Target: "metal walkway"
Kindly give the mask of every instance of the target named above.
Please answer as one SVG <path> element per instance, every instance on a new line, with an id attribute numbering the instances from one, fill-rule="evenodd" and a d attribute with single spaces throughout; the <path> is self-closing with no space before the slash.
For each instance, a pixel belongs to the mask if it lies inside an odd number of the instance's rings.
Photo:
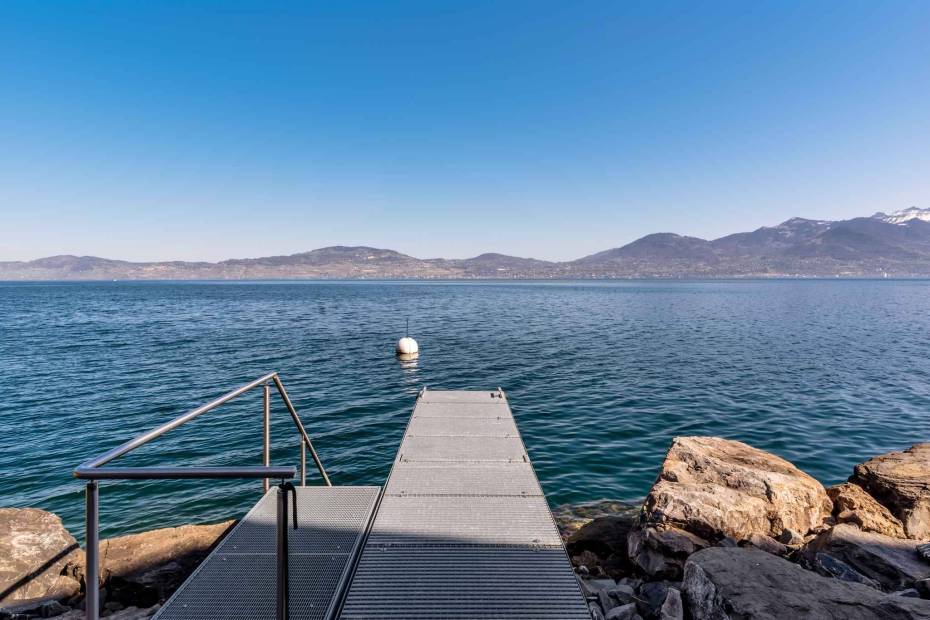
<path id="1" fill-rule="evenodd" d="M 423 391 L 418 399 L 397 456 L 340 616 L 343 620 L 432 619 L 481 619 L 590 620 L 589 612 L 503 392 Z"/>
<path id="2" fill-rule="evenodd" d="M 298 529 L 289 531 L 290 595 L 291 618 L 305 620 L 324 620 L 332 617 L 365 534 L 380 491 L 379 487 L 302 487 L 296 487 Z M 207 618 L 239 620 L 275 619 L 276 608 L 276 488 L 272 488 L 235 527 L 154 617 L 161 620 L 201 620 Z"/>

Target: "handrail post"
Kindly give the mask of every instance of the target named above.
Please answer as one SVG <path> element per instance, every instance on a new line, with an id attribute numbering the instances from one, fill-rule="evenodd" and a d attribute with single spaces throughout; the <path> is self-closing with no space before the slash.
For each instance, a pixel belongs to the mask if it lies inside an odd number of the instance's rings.
<path id="1" fill-rule="evenodd" d="M 263 435 L 264 439 L 263 448 L 263 465 L 267 467 L 270 465 L 270 385 L 266 382 L 263 386 Z M 269 478 L 263 479 L 263 490 L 266 494 L 270 487 Z"/>
<path id="2" fill-rule="evenodd" d="M 300 441 L 301 447 L 300 456 L 301 472 L 301 486 L 306 486 L 306 445 L 302 436 Z"/>
<path id="3" fill-rule="evenodd" d="M 293 420 L 297 426 L 310 451 L 311 456 L 318 470 L 321 475 L 326 486 L 333 486 L 321 462 L 292 403 L 289 398 L 285 389 L 278 375 L 276 373 L 272 375 L 272 379 Z"/>
<path id="4" fill-rule="evenodd" d="M 85 571 L 85 619 L 90 620 L 98 620 L 100 603 L 99 576 L 99 484 L 95 479 L 86 484 L 85 547 L 86 566 Z"/>
<path id="5" fill-rule="evenodd" d="M 288 597 L 289 593 L 288 548 L 287 534 L 288 522 L 287 494 L 283 484 L 277 489 L 277 559 L 276 582 L 277 587 L 276 608 L 276 620 L 288 620 L 289 612 L 289 602 Z"/>

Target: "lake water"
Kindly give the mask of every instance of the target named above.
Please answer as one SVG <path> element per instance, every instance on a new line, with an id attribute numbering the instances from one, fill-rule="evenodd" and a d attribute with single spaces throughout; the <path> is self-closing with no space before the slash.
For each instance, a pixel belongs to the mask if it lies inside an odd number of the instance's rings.
<path id="1" fill-rule="evenodd" d="M 779 454 L 827 484 L 845 480 L 855 463 L 876 454 L 930 439 L 930 281 L 716 281 L 712 282 L 534 283 L 0 283 L 0 506 L 36 506 L 57 512 L 80 538 L 83 514 L 82 485 L 70 475 L 78 463 L 270 370 L 278 370 L 335 484 L 382 484 L 420 388 L 505 389 L 550 504 L 606 498 L 636 500 L 649 490 L 672 436 L 721 434 Z M 107 482 L 101 485 L 101 522 L 103 535 L 238 516 L 259 498 L 260 481 Z M 224 465 L 261 464 L 261 394 L 257 390 L 119 460 L 126 464 Z M 298 464 L 299 442 L 284 408 L 275 399 L 272 412 L 273 464 Z M 417 365 L 401 365 L 392 353 L 407 316 L 422 353 Z"/>

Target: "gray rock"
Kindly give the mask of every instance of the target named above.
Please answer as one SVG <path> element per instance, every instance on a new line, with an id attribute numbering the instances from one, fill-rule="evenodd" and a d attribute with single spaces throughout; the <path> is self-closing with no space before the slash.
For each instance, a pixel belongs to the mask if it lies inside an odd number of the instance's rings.
<path id="1" fill-rule="evenodd" d="M 616 607 L 606 614 L 606 620 L 641 620 L 641 618 L 637 611 L 636 605 L 631 603 L 620 607 Z"/>
<path id="2" fill-rule="evenodd" d="M 659 620 L 683 620 L 684 616 L 684 609 L 680 591 L 674 588 L 669 588 L 667 592 L 666 598 L 661 607 L 658 616 Z"/>
<path id="3" fill-rule="evenodd" d="M 785 618 L 841 618 L 851 620 L 886 620 L 893 618 L 908 620 L 930 620 L 930 602 L 889 595 L 864 585 L 821 576 L 784 559 L 752 548 L 727 548 L 713 547 L 694 553 L 686 563 L 682 594 L 692 618 L 704 620 L 728 620 L 735 617 L 744 620 L 773 620 Z"/>
<path id="4" fill-rule="evenodd" d="M 128 607 L 124 609 L 107 616 L 111 620 L 144 620 L 151 617 L 157 612 L 161 605 L 154 605 L 154 606 L 147 608 Z"/>
<path id="5" fill-rule="evenodd" d="M 823 576 L 832 577 L 845 581 L 855 583 L 860 583 L 876 589 L 881 589 L 881 585 L 876 581 L 865 576 L 859 573 L 846 563 L 826 553 L 816 553 L 813 560 L 813 569 Z"/>
<path id="6" fill-rule="evenodd" d="M 596 597 L 600 591 L 607 589 L 613 589 L 618 585 L 613 579 L 605 578 L 598 579 L 581 579 L 581 586 L 585 596 L 592 597 Z"/>
<path id="7" fill-rule="evenodd" d="M 743 546 L 748 545 L 752 546 L 766 552 L 783 557 L 788 554 L 788 549 L 786 545 L 764 534 L 752 533 L 747 539 L 743 541 Z"/>
<path id="8" fill-rule="evenodd" d="M 634 589 L 628 585 L 618 584 L 615 588 L 603 589 L 598 592 L 598 601 L 605 613 L 616 607 L 628 604 L 634 601 L 635 593 Z"/>
<path id="9" fill-rule="evenodd" d="M 593 620 L 606 620 L 603 612 L 601 608 L 597 603 L 591 602 L 589 605 L 589 611 Z"/>
<path id="10" fill-rule="evenodd" d="M 667 584 L 663 582 L 647 582 L 642 585 L 638 592 L 638 595 L 635 602 L 638 610 L 641 615 L 648 618 L 655 617 L 664 603 L 668 595 L 669 588 Z"/>
<path id="11" fill-rule="evenodd" d="M 643 527 L 638 526 L 631 530 L 628 540 L 628 550 L 631 562 L 643 572 L 653 578 L 668 579 L 679 579 L 682 573 L 684 562 L 690 554 L 709 545 L 707 541 L 692 533 L 670 525 L 648 525 Z"/>
<path id="12" fill-rule="evenodd" d="M 63 605 L 57 601 L 52 600 L 42 604 L 38 610 L 38 615 L 42 618 L 49 618 L 61 615 L 70 611 L 70 608 Z"/>
<path id="13" fill-rule="evenodd" d="M 883 590 L 890 591 L 898 590 L 908 587 L 916 580 L 930 577 L 930 565 L 922 561 L 916 553 L 916 543 L 912 540 L 895 538 L 871 532 L 864 532 L 852 525 L 840 524 L 811 541 L 804 549 L 803 554 L 808 558 L 813 558 L 818 553 L 826 553 L 850 566 L 857 572 L 879 583 Z"/>
<path id="14" fill-rule="evenodd" d="M 52 513 L 32 508 L 0 508 L 0 605 L 7 605 L 18 601 L 34 599 L 49 599 L 62 600 L 72 597 L 80 591 L 80 584 L 74 575 L 74 567 L 81 563 L 83 555 L 77 542 L 63 526 L 60 518 Z"/>
<path id="15" fill-rule="evenodd" d="M 930 563 L 930 543 L 918 545 L 917 550 L 919 555 L 924 559 Z"/>
<path id="16" fill-rule="evenodd" d="M 577 563 L 586 566 L 592 573 L 598 568 L 609 575 L 620 575 L 631 572 L 627 552 L 627 537 L 635 519 L 629 515 L 605 515 L 597 518 L 581 527 L 569 536 L 565 544 L 570 557 L 579 559 Z"/>
<path id="17" fill-rule="evenodd" d="M 924 579 L 915 581 L 913 585 L 919 594 L 921 598 L 926 599 L 930 599 L 930 579 Z"/>
<path id="18" fill-rule="evenodd" d="M 58 617 L 67 612 L 71 611 L 70 607 L 63 605 L 55 599 L 32 599 L 25 601 L 19 601 L 0 607 L 0 620 L 16 620 L 32 618 L 43 618 Z"/>
<path id="19" fill-rule="evenodd" d="M 610 595 L 622 604 L 628 604 L 634 600 L 635 596 L 635 589 L 633 586 L 626 584 L 618 583 L 617 587 L 610 591 Z"/>
<path id="20" fill-rule="evenodd" d="M 630 587 L 635 591 L 642 585 L 643 581 L 640 579 L 633 577 L 624 577 L 617 581 L 618 585 L 625 585 Z"/>
<path id="21" fill-rule="evenodd" d="M 910 588 L 892 593 L 893 596 L 896 596 L 910 598 L 920 598 L 919 592 L 914 588 Z"/>
<path id="22" fill-rule="evenodd" d="M 598 602 L 601 608 L 607 613 L 615 607 L 619 606 L 619 602 L 614 601 L 609 595 L 607 590 L 602 590 L 598 592 Z"/>
<path id="23" fill-rule="evenodd" d="M 904 531 L 909 538 L 923 540 L 930 539 L 930 443 L 916 444 L 903 452 L 893 452 L 878 456 L 856 466 L 849 481 L 859 485 L 903 523 Z"/>
<path id="24" fill-rule="evenodd" d="M 804 543 L 804 536 L 797 532 L 790 529 L 784 529 L 776 539 L 781 543 L 788 546 L 798 546 Z"/>

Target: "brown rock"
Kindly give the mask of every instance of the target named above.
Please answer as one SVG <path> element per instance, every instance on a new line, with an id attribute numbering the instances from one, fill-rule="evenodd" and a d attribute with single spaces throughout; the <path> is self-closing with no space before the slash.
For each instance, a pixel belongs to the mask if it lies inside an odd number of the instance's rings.
<path id="1" fill-rule="evenodd" d="M 777 538 L 786 530 L 803 534 L 822 523 L 830 514 L 832 505 L 821 484 L 783 459 L 739 442 L 711 437 L 680 437 L 674 439 L 655 484 L 646 499 L 643 510 L 643 520 L 650 524 L 668 524 L 693 533 L 712 542 L 728 536 L 742 541 L 754 533 Z"/>
<path id="2" fill-rule="evenodd" d="M 911 586 L 915 581 L 930 577 L 930 565 L 922 560 L 916 552 L 917 545 L 914 541 L 886 536 L 872 532 L 864 532 L 849 524 L 840 524 L 811 541 L 803 550 L 803 555 L 814 566 L 818 554 L 826 554 L 841 561 L 862 575 L 878 583 L 884 591 L 900 590 Z"/>
<path id="3" fill-rule="evenodd" d="M 893 452 L 878 456 L 856 466 L 849 480 L 865 489 L 869 494 L 890 510 L 903 524 L 904 531 L 909 538 L 918 539 L 930 539 L 930 443 L 917 444 L 902 452 Z"/>
<path id="4" fill-rule="evenodd" d="M 861 487 L 855 484 L 845 483 L 827 489 L 827 494 L 833 502 L 833 515 L 837 523 L 851 523 L 864 531 L 868 531 L 899 538 L 906 538 L 902 523 L 885 507 L 878 502 Z"/>
<path id="5" fill-rule="evenodd" d="M 890 595 L 858 583 L 850 583 L 819 575 L 784 559 L 752 548 L 729 548 L 713 547 L 693 554 L 686 564 L 682 589 L 683 597 L 693 618 L 705 620 L 726 620 L 730 618 L 745 620 L 776 620 L 784 618 L 804 618 L 858 620 L 930 620 L 930 601 Z"/>
<path id="6" fill-rule="evenodd" d="M 598 575 L 601 573 L 600 568 L 600 561 L 596 554 L 590 551 L 586 550 L 580 553 L 570 556 L 573 566 L 582 573 L 592 575 Z"/>
<path id="7" fill-rule="evenodd" d="M 71 576 L 71 568 L 81 556 L 77 542 L 63 526 L 60 518 L 52 513 L 32 508 L 1 508 L 0 513 L 0 604 L 31 599 L 66 599 L 76 594 L 80 588 L 79 582 Z"/>

